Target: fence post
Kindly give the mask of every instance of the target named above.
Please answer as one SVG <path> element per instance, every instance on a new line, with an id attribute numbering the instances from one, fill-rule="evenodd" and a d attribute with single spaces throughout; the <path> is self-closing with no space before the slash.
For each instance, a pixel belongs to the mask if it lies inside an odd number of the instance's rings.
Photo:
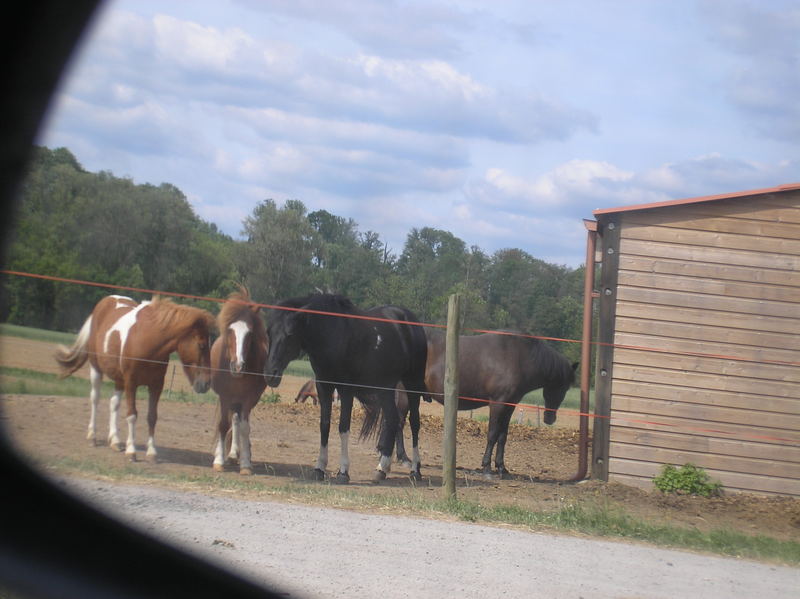
<path id="1" fill-rule="evenodd" d="M 443 486 L 445 499 L 456 499 L 455 479 L 456 471 L 456 439 L 459 373 L 458 372 L 458 344 L 461 320 L 460 315 L 460 308 L 461 298 L 460 294 L 454 294 L 449 297 L 446 339 L 445 371 L 444 384 L 444 425 L 443 458 Z"/>

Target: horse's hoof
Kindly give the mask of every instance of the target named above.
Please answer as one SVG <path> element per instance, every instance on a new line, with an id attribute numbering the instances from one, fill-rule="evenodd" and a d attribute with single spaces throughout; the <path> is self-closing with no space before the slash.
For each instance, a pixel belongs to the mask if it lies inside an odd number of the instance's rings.
<path id="1" fill-rule="evenodd" d="M 314 476 L 314 480 L 319 481 L 324 481 L 325 479 L 325 473 L 322 469 L 315 468 L 313 472 Z"/>
<path id="2" fill-rule="evenodd" d="M 513 479 L 513 475 L 507 469 L 503 468 L 498 470 L 498 474 L 501 480 L 509 480 Z"/>
<path id="3" fill-rule="evenodd" d="M 411 470 L 413 467 L 413 463 L 407 458 L 398 458 L 397 460 L 397 464 L 402 468 Z"/>
<path id="4" fill-rule="evenodd" d="M 349 473 L 345 472 L 338 472 L 331 482 L 335 484 L 348 484 L 350 481 Z"/>
<path id="5" fill-rule="evenodd" d="M 212 470 L 215 472 L 224 472 L 225 468 L 223 464 L 214 463 L 212 466 Z"/>
<path id="6" fill-rule="evenodd" d="M 422 481 L 422 476 L 420 471 L 418 470 L 413 470 L 410 472 L 410 476 L 411 480 L 416 481 Z"/>
<path id="7" fill-rule="evenodd" d="M 387 474 L 384 471 L 380 470 L 376 470 L 376 471 L 373 477 L 372 481 L 374 484 L 378 484 L 383 481 L 387 478 Z"/>
<path id="8" fill-rule="evenodd" d="M 126 457 L 128 458 L 130 462 L 136 462 L 137 460 L 136 454 L 134 453 L 125 453 Z"/>
<path id="9" fill-rule="evenodd" d="M 245 476 L 252 476 L 253 472 L 251 468 L 240 468 L 240 472 L 239 470 L 240 475 Z"/>
<path id="10" fill-rule="evenodd" d="M 120 452 L 124 451 L 125 447 L 122 443 L 114 443 L 110 441 L 109 442 L 109 447 L 113 450 L 119 452 Z"/>

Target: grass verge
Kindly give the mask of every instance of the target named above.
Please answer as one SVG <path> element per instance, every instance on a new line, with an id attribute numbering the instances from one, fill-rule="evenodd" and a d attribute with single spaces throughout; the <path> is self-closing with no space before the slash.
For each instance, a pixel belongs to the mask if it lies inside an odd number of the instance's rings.
<path id="1" fill-rule="evenodd" d="M 509 505 L 485 506 L 473 501 L 437 499 L 424 496 L 424 488 L 408 489 L 389 494 L 361 494 L 356 491 L 328 484 L 297 482 L 279 485 L 250 478 L 211 474 L 174 474 L 144 470 L 133 464 L 120 467 L 112 467 L 85 460 L 64 458 L 45 466 L 57 474 L 95 476 L 121 482 L 151 482 L 204 492 L 211 491 L 239 491 L 252 496 L 344 509 L 375 511 L 389 511 L 406 515 L 439 518 L 455 518 L 462 521 L 489 525 L 500 524 L 532 531 L 546 530 L 641 542 L 669 548 L 700 551 L 721 555 L 800 566 L 800 542 L 783 541 L 764 536 L 752 536 L 729 530 L 706 531 L 644 522 L 605 507 L 586 507 L 568 504 L 554 511 L 540 512 Z"/>

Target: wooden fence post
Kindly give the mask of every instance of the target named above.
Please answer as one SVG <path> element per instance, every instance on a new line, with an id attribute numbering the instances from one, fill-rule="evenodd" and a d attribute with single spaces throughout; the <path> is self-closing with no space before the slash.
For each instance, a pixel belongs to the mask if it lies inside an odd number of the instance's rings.
<path id="1" fill-rule="evenodd" d="M 460 294 L 454 294 L 449 297 L 446 339 L 445 373 L 444 384 L 444 430 L 443 453 L 443 483 L 444 495 L 446 499 L 456 499 L 455 477 L 456 471 L 456 439 L 459 373 L 458 372 L 458 345 L 461 321 L 460 314 L 460 308 L 461 298 Z"/>

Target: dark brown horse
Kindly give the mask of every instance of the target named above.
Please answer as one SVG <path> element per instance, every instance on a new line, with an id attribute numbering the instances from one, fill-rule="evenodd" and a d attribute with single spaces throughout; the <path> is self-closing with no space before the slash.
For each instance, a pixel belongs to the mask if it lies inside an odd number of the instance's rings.
<path id="1" fill-rule="evenodd" d="M 252 475 L 249 413 L 258 402 L 266 386 L 263 376 L 263 370 L 268 350 L 268 342 L 265 326 L 259 313 L 260 307 L 252 304 L 248 290 L 242 286 L 239 292 L 232 293 L 221 309 L 217 319 L 220 336 L 214 343 L 211 350 L 212 373 L 211 386 L 219 396 L 219 412 L 213 466 L 214 471 L 223 471 L 225 463 L 225 442 L 229 429 L 231 433 L 231 445 L 228 458 L 231 462 L 238 459 L 240 475 Z"/>
<path id="2" fill-rule="evenodd" d="M 125 453 L 135 461 L 136 388 L 147 385 L 149 392 L 149 400 L 147 420 L 149 428 L 146 457 L 154 462 L 157 457 L 154 436 L 157 417 L 157 406 L 163 387 L 170 354 L 177 352 L 189 380 L 197 393 L 206 393 L 210 384 L 209 330 L 214 326 L 213 316 L 205 310 L 177 304 L 159 297 L 138 304 L 131 298 L 120 296 L 108 296 L 100 301 L 82 327 L 72 348 L 60 347 L 56 355 L 63 377 L 71 375 L 89 360 L 91 385 L 90 402 L 91 412 L 87 438 L 96 445 L 96 414 L 103 375 L 108 376 L 115 383 L 115 391 L 110 401 L 110 411 L 108 444 L 121 451 L 122 447 L 118 434 L 117 420 L 121 396 L 124 391 L 126 401 L 128 430 Z"/>
<path id="3" fill-rule="evenodd" d="M 570 364 L 568 360 L 543 341 L 511 332 L 501 332 L 459 337 L 459 397 L 458 410 L 471 410 L 489 405 L 490 411 L 487 444 L 481 466 L 484 473 L 491 473 L 491 456 L 496 445 L 495 466 L 501 477 L 509 474 L 504 463 L 504 453 L 510 421 L 516 405 L 527 392 L 542 388 L 545 402 L 544 422 L 552 425 L 556 420 L 556 413 L 569 389 L 574 383 L 577 363 Z M 440 331 L 428 331 L 428 352 L 425 381 L 432 398 L 443 404 L 445 357 L 445 335 Z M 404 393 L 397 394 L 401 425 L 396 439 L 398 460 L 406 458 L 402 435 L 402 425 L 405 419 Z"/>
<path id="4" fill-rule="evenodd" d="M 320 449 L 315 471 L 317 479 L 324 480 L 328 459 L 328 442 L 334 389 L 338 391 L 341 404 L 339 430 L 341 443 L 340 466 L 333 482 L 344 483 L 349 481 L 349 457 L 348 446 L 353 400 L 356 396 L 367 409 L 362 436 L 368 435 L 377 424 L 377 416 L 383 416 L 379 446 L 381 457 L 373 480 L 378 483 L 385 478 L 390 469 L 398 418 L 394 395 L 396 384 L 402 381 L 409 390 L 424 390 L 424 380 L 427 345 L 424 332 L 412 312 L 395 306 L 384 306 L 364 311 L 354 306 L 350 300 L 341 296 L 328 294 L 315 294 L 281 302 L 269 319 L 270 352 L 264 373 L 269 386 L 278 386 L 286 366 L 302 352 L 308 354 L 315 376 L 320 405 Z M 409 402 L 412 419 L 419 416 L 419 394 L 410 394 Z M 415 464 L 414 475 L 419 476 L 419 465 Z"/>

